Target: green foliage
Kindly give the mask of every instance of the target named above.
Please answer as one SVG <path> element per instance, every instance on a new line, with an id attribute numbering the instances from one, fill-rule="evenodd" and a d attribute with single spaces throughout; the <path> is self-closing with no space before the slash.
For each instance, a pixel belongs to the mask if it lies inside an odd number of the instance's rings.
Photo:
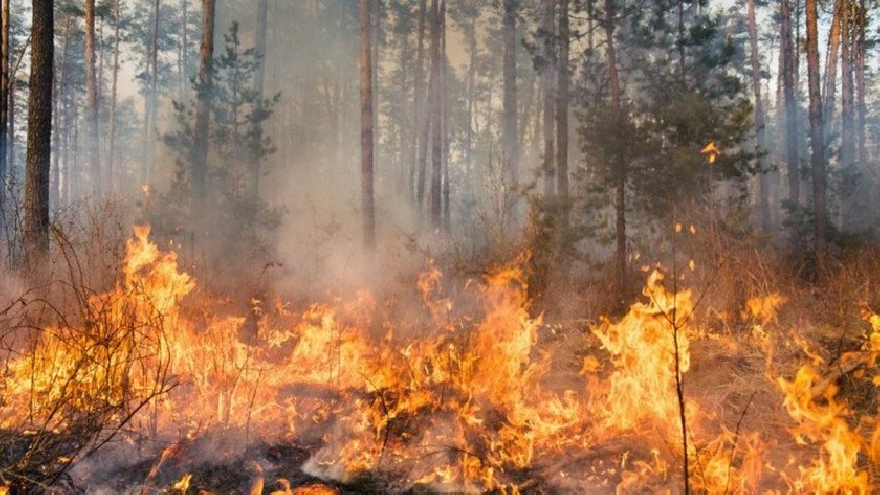
<path id="1" fill-rule="evenodd" d="M 201 228 L 213 237 L 235 235 L 240 244 L 263 255 L 251 261 L 265 262 L 270 250 L 268 235 L 280 224 L 280 211 L 268 207 L 259 195 L 259 183 L 266 158 L 276 150 L 272 140 L 264 133 L 264 126 L 273 113 L 273 108 L 280 98 L 280 93 L 270 98 L 261 98 L 261 91 L 256 86 L 256 76 L 261 68 L 262 58 L 254 48 L 243 49 L 239 37 L 238 24 L 233 22 L 225 39 L 223 52 L 213 60 L 213 81 L 207 87 L 194 80 L 193 84 L 194 94 L 198 95 L 210 90 L 210 109 L 208 171 L 208 189 L 206 201 L 211 218 L 189 219 L 199 222 Z M 177 122 L 176 130 L 163 136 L 163 141 L 176 155 L 176 175 L 167 199 L 161 208 L 186 213 L 191 200 L 190 176 L 191 166 L 195 162 L 196 140 L 195 126 L 196 100 L 183 103 L 174 101 L 174 109 Z M 225 246 L 217 254 L 236 257 L 243 253 Z"/>

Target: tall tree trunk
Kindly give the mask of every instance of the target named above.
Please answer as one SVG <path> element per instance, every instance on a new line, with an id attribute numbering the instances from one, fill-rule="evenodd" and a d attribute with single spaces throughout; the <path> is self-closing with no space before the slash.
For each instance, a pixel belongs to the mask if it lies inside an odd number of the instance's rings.
<path id="1" fill-rule="evenodd" d="M 119 59 L 121 38 L 120 33 L 120 4 L 122 0 L 114 0 L 114 48 L 109 115 L 110 124 L 109 133 L 109 138 L 108 155 L 105 168 L 106 174 L 106 182 L 108 190 L 112 192 L 116 189 L 116 144 L 117 122 L 118 79 L 120 67 Z"/>
<path id="2" fill-rule="evenodd" d="M 8 143 L 11 141 L 10 137 L 8 117 L 9 113 L 9 92 L 10 84 L 9 61 L 9 32 L 10 0 L 2 0 L 2 20 L 0 28 L 0 239 L 5 235 L 6 204 Z"/>
<path id="3" fill-rule="evenodd" d="M 557 193 L 559 197 L 561 209 L 561 227 L 563 231 L 568 228 L 568 201 L 569 191 L 568 148 L 569 74 L 569 0 L 558 0 L 558 42 L 559 46 L 557 67 L 558 73 L 557 104 L 556 110 L 557 154 Z"/>
<path id="4" fill-rule="evenodd" d="M 519 147 L 519 135 L 517 129 L 517 103 L 516 58 L 517 39 L 516 26 L 518 0 L 504 0 L 503 5 L 502 20 L 503 56 L 502 134 L 505 187 L 505 207 L 508 211 L 513 209 L 515 202 L 515 195 L 518 179 Z"/>
<path id="5" fill-rule="evenodd" d="M 146 144 L 146 166 L 143 172 L 144 180 L 143 184 L 148 184 L 151 179 L 152 174 L 155 167 L 156 157 L 156 132 L 158 128 L 157 117 L 158 95 L 158 81 L 159 77 L 158 72 L 160 7 L 161 0 L 155 0 L 154 6 L 155 14 L 153 21 L 153 25 L 151 53 L 152 54 L 150 71 L 151 75 L 149 82 L 149 106 L 148 108 L 149 116 L 148 120 L 149 124 L 145 134 Z"/>
<path id="6" fill-rule="evenodd" d="M 554 163 L 554 127 L 555 117 L 554 112 L 555 108 L 554 85 L 554 62 L 556 55 L 554 47 L 555 27 L 555 0 L 543 0 L 542 16 L 543 38 L 542 44 L 543 48 L 542 71 L 544 82 L 543 122 L 543 138 L 544 142 L 542 168 L 544 179 L 544 195 L 548 200 L 554 198 L 556 175 L 556 171 Z"/>
<path id="7" fill-rule="evenodd" d="M 55 82 L 56 89 L 53 94 L 53 128 L 57 130 L 53 135 L 53 139 L 55 152 L 52 156 L 52 179 L 50 183 L 54 189 L 54 197 L 50 193 L 50 202 L 54 199 L 56 207 L 67 203 L 66 196 L 70 189 L 71 171 L 71 164 L 69 160 L 67 150 L 69 142 L 69 135 L 73 126 L 69 119 L 69 107 L 68 62 L 70 47 L 70 32 L 71 26 L 70 13 L 64 15 L 64 39 L 62 46 L 60 76 Z M 61 168 L 63 163 L 63 175 Z"/>
<path id="8" fill-rule="evenodd" d="M 192 168 L 192 184 L 193 198 L 199 214 L 205 213 L 208 172 L 208 136 L 211 102 L 212 98 L 213 70 L 212 66 L 214 47 L 215 0 L 202 0 L 202 28 L 200 50 L 200 63 L 197 102 L 195 121 L 195 147 Z"/>
<path id="9" fill-rule="evenodd" d="M 53 0 L 32 0 L 31 71 L 29 85 L 27 154 L 24 210 L 25 218 L 25 243 L 28 260 L 32 267 L 42 264 L 49 251 L 49 185 L 52 125 L 52 92 L 54 45 L 54 33 Z"/>
<path id="10" fill-rule="evenodd" d="M 267 38 L 268 8 L 268 0 L 258 0 L 257 5 L 257 15 L 256 38 L 255 48 L 257 53 L 260 58 L 255 77 L 255 87 L 257 94 L 256 100 L 258 106 L 262 109 L 264 103 Z M 261 174 L 262 155 L 258 149 L 256 156 L 252 156 L 250 166 L 251 171 L 250 184 L 250 193 L 249 195 L 251 203 L 255 205 L 259 199 L 259 189 Z M 263 139 L 262 132 L 262 125 L 258 125 L 256 129 L 257 135 L 256 139 L 257 143 L 262 143 Z"/>
<path id="11" fill-rule="evenodd" d="M 867 47 L 866 40 L 866 29 L 867 17 L 866 4 L 865 0 L 859 0 L 858 13 L 855 23 L 857 29 L 855 50 L 855 75 L 857 118 L 857 132 L 858 163 L 863 167 L 868 161 L 866 135 L 866 118 L 867 110 L 865 97 L 866 90 L 865 69 L 866 59 L 865 61 Z"/>
<path id="12" fill-rule="evenodd" d="M 818 15 L 817 0 L 806 0 L 805 12 L 806 22 L 806 50 L 808 74 L 809 114 L 811 149 L 811 175 L 813 186 L 813 202 L 815 218 L 815 241 L 816 255 L 820 276 L 826 271 L 827 253 L 827 231 L 828 217 L 826 197 L 826 159 L 822 140 L 823 136 L 823 121 L 819 77 L 818 28 Z"/>
<path id="13" fill-rule="evenodd" d="M 446 0 L 441 0 L 440 11 L 441 57 L 441 72 L 440 89 L 441 109 L 440 130 L 442 146 L 441 155 L 441 166 L 443 171 L 442 186 L 443 228 L 448 231 L 451 224 L 450 195 L 451 190 L 449 170 L 449 139 L 448 116 L 448 69 L 449 63 L 447 55 L 446 16 Z"/>
<path id="14" fill-rule="evenodd" d="M 783 69 L 782 73 L 785 110 L 786 153 L 788 188 L 789 192 L 788 198 L 792 205 L 798 205 L 800 201 L 800 179 L 798 153 L 798 127 L 795 77 L 796 71 L 794 42 L 792 38 L 791 21 L 791 14 L 789 6 L 789 0 L 781 0 L 781 46 Z"/>
<path id="15" fill-rule="evenodd" d="M 90 173 L 92 192 L 100 194 L 102 190 L 102 180 L 100 162 L 100 151 L 98 117 L 98 95 L 96 65 L 95 32 L 95 0 L 85 0 L 85 54 L 87 101 L 87 118 Z"/>
<path id="16" fill-rule="evenodd" d="M 842 14 L 844 7 L 844 0 L 835 0 L 833 15 L 829 32 L 825 71 L 825 82 L 823 94 L 823 114 L 825 118 L 824 135 L 826 144 L 833 128 L 833 115 L 835 98 L 835 94 L 837 87 L 837 69 L 839 60 L 841 33 L 841 27 L 843 20 Z"/>
<path id="17" fill-rule="evenodd" d="M 473 166 L 474 127 L 476 103 L 476 81 L 478 58 L 477 28 L 476 25 L 479 15 L 479 11 L 475 9 L 469 12 L 471 15 L 464 29 L 464 35 L 468 53 L 468 59 L 466 91 L 466 117 L 464 151 L 464 166 L 466 171 L 471 171 Z"/>
<path id="18" fill-rule="evenodd" d="M 427 7 L 426 0 L 420 0 L 418 47 L 415 82 L 415 102 L 417 115 L 416 124 L 418 130 L 417 159 L 416 169 L 418 169 L 415 189 L 416 209 L 421 212 L 424 206 L 425 196 L 427 152 L 427 141 L 429 136 L 430 122 L 427 110 L 427 96 L 430 91 L 425 88 L 431 84 L 426 84 L 424 72 L 424 40 L 426 27 Z"/>
<path id="19" fill-rule="evenodd" d="M 748 17 L 750 41 L 750 53 L 753 89 L 755 98 L 755 105 L 756 153 L 759 158 L 759 166 L 763 161 L 762 154 L 766 151 L 763 101 L 761 87 L 761 77 L 760 58 L 758 48 L 758 39 L 755 10 L 755 0 L 748 0 Z M 772 218 L 769 201 L 770 196 L 768 171 L 760 170 L 758 178 L 759 209 L 761 226 L 763 230 L 770 231 L 772 227 Z"/>
<path id="20" fill-rule="evenodd" d="M 374 170 L 373 103 L 371 48 L 371 15 L 370 0 L 359 0 L 360 40 L 359 62 L 360 68 L 361 145 L 361 186 L 363 230 L 363 242 L 364 248 L 371 251 L 375 249 L 375 242 L 374 179 L 373 174 Z"/>
<path id="21" fill-rule="evenodd" d="M 432 0 L 431 7 L 431 124 L 432 138 L 430 208 L 432 229 L 442 228 L 442 141 L 441 122 L 442 118 L 441 71 L 441 32 L 442 23 L 438 0 Z"/>
<path id="22" fill-rule="evenodd" d="M 615 150 L 613 175 L 615 179 L 615 202 L 616 224 L 615 232 L 616 246 L 614 265 L 614 273 L 615 293 L 618 299 L 622 303 L 627 300 L 627 280 L 626 263 L 627 253 L 626 212 L 626 188 L 628 180 L 628 166 L 622 154 L 623 144 L 623 122 L 621 93 L 614 38 L 614 0 L 605 0 L 605 11 L 604 28 L 606 40 L 606 53 L 610 86 L 610 102 L 612 122 L 614 128 Z"/>
<path id="23" fill-rule="evenodd" d="M 853 72 L 854 58 L 854 32 L 852 21 L 855 15 L 855 4 L 849 0 L 845 0 L 841 20 L 841 142 L 839 154 L 839 163 L 844 173 L 851 177 L 857 177 L 856 162 L 855 118 L 854 95 L 855 97 Z M 856 208 L 859 203 L 859 185 L 854 185 L 851 190 L 847 192 L 841 205 L 842 223 L 845 229 L 852 231 L 858 223 Z"/>

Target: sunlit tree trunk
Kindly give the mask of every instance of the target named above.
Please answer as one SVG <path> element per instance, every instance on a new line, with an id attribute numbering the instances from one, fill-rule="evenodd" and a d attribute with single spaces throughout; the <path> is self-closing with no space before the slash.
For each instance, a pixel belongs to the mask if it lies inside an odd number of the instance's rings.
<path id="1" fill-rule="evenodd" d="M 827 232 L 828 217 L 826 195 L 826 159 L 822 140 L 823 134 L 823 121 L 819 77 L 818 28 L 818 15 L 817 0 L 807 0 L 805 8 L 806 22 L 806 49 L 808 76 L 809 108 L 809 114 L 811 149 L 811 175 L 813 186 L 813 202 L 815 218 L 815 231 L 816 255 L 820 274 L 825 271 L 827 259 Z"/>
<path id="2" fill-rule="evenodd" d="M 760 60 L 758 48 L 758 39 L 755 9 L 755 0 L 748 0 L 748 16 L 750 40 L 750 54 L 752 74 L 752 81 L 755 100 L 756 153 L 760 154 L 765 152 L 765 132 L 763 100 L 761 89 L 761 75 Z M 758 181 L 759 207 L 761 226 L 766 232 L 772 228 L 772 218 L 769 201 L 770 196 L 768 171 L 759 172 Z M 764 161 L 760 158 L 759 164 Z"/>
<path id="3" fill-rule="evenodd" d="M 569 194 L 568 141 L 569 72 L 568 68 L 569 58 L 569 0 L 558 0 L 558 42 L 559 46 L 558 55 L 558 80 L 556 118 L 557 146 L 557 191 L 562 209 L 561 227 L 564 231 L 568 226 L 568 198 Z"/>
<path id="4" fill-rule="evenodd" d="M 96 65 L 95 34 L 95 0 L 85 0 L 85 63 L 86 67 L 87 117 L 89 160 L 89 164 L 92 192 L 100 194 L 102 190 L 102 180 L 100 164 L 100 153 L 98 117 L 98 95 Z"/>
<path id="5" fill-rule="evenodd" d="M 28 129 L 24 208 L 25 224 L 25 244 L 28 261 L 35 268 L 49 252 L 49 183 L 51 150 L 52 120 L 52 92 L 54 45 L 54 18 L 52 0 L 33 0 L 32 5 L 30 93 L 28 104 Z"/>
<path id="6" fill-rule="evenodd" d="M 441 31 L 442 25 L 441 14 L 438 0 L 432 0 L 431 7 L 431 128 L 432 135 L 430 209 L 432 229 L 442 228 L 442 141 L 441 122 L 442 118 L 441 71 Z"/>
<path id="7" fill-rule="evenodd" d="M 202 28 L 200 50 L 200 64 L 198 80 L 198 90 L 195 121 L 195 147 L 192 166 L 192 191 L 194 195 L 193 199 L 199 213 L 203 213 L 206 200 L 207 189 L 208 151 L 208 136 L 213 76 L 212 64 L 214 47 L 215 0 L 202 0 Z"/>
<path id="8" fill-rule="evenodd" d="M 544 140 L 542 167 L 544 183 L 544 197 L 548 199 L 553 198 L 555 190 L 556 172 L 554 161 L 554 125 L 555 121 L 554 72 L 554 62 L 556 55 L 554 47 L 555 27 L 555 0 L 543 0 L 542 4 L 543 8 L 541 14 L 543 18 L 542 26 L 543 30 L 543 36 L 542 45 L 543 49 L 542 72 L 544 81 L 543 124 L 543 142 Z"/>
<path id="9" fill-rule="evenodd" d="M 791 21 L 791 15 L 789 5 L 789 0 L 781 0 L 781 47 L 782 69 L 785 115 L 786 151 L 786 168 L 788 183 L 788 199 L 794 206 L 800 203 L 800 179 L 798 153 L 798 132 L 797 105 L 795 89 L 795 77 L 796 71 L 794 42 L 792 38 Z"/>
<path id="10" fill-rule="evenodd" d="M 360 38 L 359 64 L 360 68 L 361 147 L 361 186 L 363 230 L 363 244 L 365 249 L 370 250 L 375 249 L 375 241 L 374 182 L 374 163 L 373 114 L 372 79 L 371 44 L 371 15 L 370 0 L 359 0 Z"/>
<path id="11" fill-rule="evenodd" d="M 518 0 L 503 0 L 502 24 L 503 53 L 502 84 L 502 140 L 505 177 L 506 208 L 510 211 L 513 207 L 518 179 L 519 147 L 519 134 L 517 130 L 517 103 L 516 58 L 517 41 L 516 24 L 518 5 Z"/>

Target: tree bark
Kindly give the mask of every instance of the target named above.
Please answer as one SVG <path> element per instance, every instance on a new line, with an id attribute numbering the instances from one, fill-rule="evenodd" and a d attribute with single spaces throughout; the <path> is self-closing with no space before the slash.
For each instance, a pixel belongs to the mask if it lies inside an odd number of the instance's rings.
<path id="1" fill-rule="evenodd" d="M 797 104 L 795 90 L 795 77 L 796 71 L 794 42 L 792 38 L 791 19 L 789 0 L 781 0 L 781 39 L 783 88 L 785 109 L 786 155 L 788 187 L 789 192 L 788 198 L 792 205 L 798 205 L 800 201 L 800 179 L 798 153 L 798 131 Z"/>
<path id="2" fill-rule="evenodd" d="M 837 87 L 837 69 L 839 60 L 840 50 L 842 15 L 845 0 L 835 0 L 834 6 L 834 10 L 828 37 L 828 46 L 826 58 L 824 89 L 823 94 L 823 114 L 826 120 L 824 136 L 826 143 L 832 130 L 833 115 L 835 98 L 835 94 Z"/>
<path id="3" fill-rule="evenodd" d="M 758 39 L 755 9 L 755 0 L 748 0 L 748 17 L 750 40 L 750 54 L 752 74 L 752 81 L 755 100 L 755 125 L 756 133 L 755 150 L 760 165 L 763 161 L 760 155 L 766 151 L 763 101 L 761 87 L 761 81 L 760 58 L 758 48 Z M 772 227 L 772 218 L 769 201 L 770 194 L 768 172 L 761 170 L 758 176 L 759 209 L 761 226 L 763 230 L 770 231 Z"/>
<path id="4" fill-rule="evenodd" d="M 426 27 L 427 7 L 427 0 L 421 0 L 420 4 L 418 44 L 418 49 L 415 80 L 415 92 L 417 119 L 416 124 L 419 134 L 417 148 L 417 177 L 415 187 L 416 210 L 423 212 L 426 181 L 427 153 L 427 143 L 429 135 L 430 125 L 427 109 L 427 97 L 431 89 L 426 90 L 426 86 L 430 86 L 430 82 L 426 84 L 424 70 L 424 40 Z"/>
<path id="5" fill-rule="evenodd" d="M 431 7 L 431 122 L 432 141 L 431 168 L 430 211 L 432 228 L 437 229 L 442 227 L 442 163 L 441 159 L 442 149 L 441 114 L 442 109 L 441 82 L 441 60 L 440 33 L 442 23 L 438 0 L 432 0 Z"/>
<path id="6" fill-rule="evenodd" d="M 9 113 L 9 90 L 10 86 L 9 59 L 9 30 L 10 0 L 2 0 L 2 6 L 0 11 L 2 18 L 0 29 L 0 237 L 5 233 L 7 173 L 8 167 L 7 161 L 8 153 L 8 144 L 11 140 L 10 138 L 8 117 Z"/>
<path id="7" fill-rule="evenodd" d="M 257 13 L 256 40 L 255 47 L 257 54 L 260 59 L 255 76 L 255 88 L 257 93 L 256 104 L 262 108 L 264 102 L 265 86 L 265 77 L 267 38 L 268 8 L 268 0 L 258 0 L 257 5 Z M 255 155 L 251 157 L 250 171 L 251 171 L 249 200 L 255 205 L 259 199 L 259 189 L 261 174 L 261 168 L 262 156 L 258 149 Z M 262 147 L 262 124 L 256 127 L 257 136 L 256 141 Z"/>
<path id="8" fill-rule="evenodd" d="M 96 66 L 95 31 L 95 0 L 85 0 L 85 55 L 87 102 L 87 119 L 90 173 L 92 192 L 100 194 L 102 190 L 102 181 L 100 161 L 100 139 L 98 121 L 98 105 L 99 107 Z"/>
<path id="9" fill-rule="evenodd" d="M 555 0 L 543 0 L 542 44 L 543 48 L 542 72 L 544 81 L 543 126 L 543 142 L 544 140 L 542 167 L 544 179 L 544 197 L 549 200 L 554 198 L 556 176 L 556 171 L 554 163 L 554 127 L 555 117 L 554 112 L 555 108 L 554 85 L 554 62 L 556 55 L 554 47 L 555 27 Z"/>
<path id="10" fill-rule="evenodd" d="M 212 67 L 214 48 L 215 0 L 202 0 L 202 27 L 200 51 L 200 63 L 197 102 L 195 121 L 195 147 L 192 167 L 192 185 L 193 199 L 199 213 L 203 213 L 206 202 L 208 166 L 208 134 L 212 93 L 213 71 Z"/>
<path id="11" fill-rule="evenodd" d="M 518 6 L 518 0 L 504 0 L 502 18 L 503 58 L 502 133 L 505 186 L 506 209 L 513 210 L 518 179 L 519 145 L 519 134 L 517 130 L 517 103 L 516 58 L 517 39 L 516 32 L 516 22 Z"/>
<path id="12" fill-rule="evenodd" d="M 559 198 L 561 210 L 561 222 L 560 226 L 563 232 L 568 228 L 568 199 L 569 195 L 568 144 L 569 72 L 568 70 L 569 54 L 569 0 L 558 0 L 558 6 L 558 79 L 556 115 L 557 150 L 557 194 Z"/>
<path id="13" fill-rule="evenodd" d="M 610 85 L 610 101 L 612 124 L 615 129 L 614 153 L 612 159 L 612 174 L 615 185 L 615 204 L 616 224 L 615 229 L 616 247 L 614 263 L 614 291 L 618 299 L 622 303 L 627 300 L 627 279 L 626 264 L 627 252 L 626 189 L 628 178 L 628 166 L 622 154 L 623 130 L 621 93 L 614 40 L 614 0 L 605 0 L 604 27 L 606 42 L 606 53 Z"/>
<path id="14" fill-rule="evenodd" d="M 359 0 L 360 40 L 359 62 L 360 68 L 361 145 L 361 186 L 363 230 L 363 247 L 370 251 L 375 250 L 375 241 L 374 183 L 373 170 L 374 163 L 373 114 L 371 44 L 371 18 L 370 0 Z"/>
<path id="15" fill-rule="evenodd" d="M 843 0 L 841 23 L 841 139 L 839 155 L 839 161 L 842 171 L 850 177 L 857 177 L 856 162 L 855 109 L 854 99 L 855 95 L 853 67 L 854 63 L 854 36 L 855 30 L 852 23 L 855 16 L 855 4 L 849 0 Z M 856 183 L 845 195 L 841 205 L 842 225 L 846 230 L 854 231 L 858 223 L 857 212 L 859 201 L 859 187 Z"/>
<path id="16" fill-rule="evenodd" d="M 441 166 L 443 171 L 442 186 L 443 228 L 448 231 L 451 223 L 450 196 L 449 157 L 448 99 L 448 65 L 446 37 L 446 0 L 441 0 L 440 13 L 441 50 L 441 72 L 440 89 L 441 109 L 440 130 L 442 146 L 441 155 Z"/>
<path id="17" fill-rule="evenodd" d="M 806 0 L 805 10 L 806 24 L 806 48 L 808 75 L 809 114 L 811 149 L 811 174 L 813 186 L 813 202 L 815 218 L 815 245 L 818 270 L 821 277 L 826 268 L 827 256 L 827 228 L 828 218 L 826 196 L 826 166 L 823 142 L 823 121 L 819 77 L 818 28 L 818 13 L 817 0 Z"/>
<path id="18" fill-rule="evenodd" d="M 25 219 L 25 244 L 28 262 L 34 267 L 42 264 L 49 251 L 49 182 L 51 151 L 53 62 L 54 54 L 54 17 L 52 0 L 32 0 L 32 35 L 30 89 L 28 105 L 28 130 L 24 209 Z"/>
<path id="19" fill-rule="evenodd" d="M 115 170 L 116 166 L 116 144 L 117 122 L 118 77 L 120 68 L 119 58 L 121 37 L 120 34 L 120 4 L 122 0 L 114 0 L 114 48 L 109 117 L 110 121 L 109 138 L 108 155 L 105 168 L 106 172 L 106 182 L 108 190 L 112 192 L 116 189 L 116 185 Z"/>

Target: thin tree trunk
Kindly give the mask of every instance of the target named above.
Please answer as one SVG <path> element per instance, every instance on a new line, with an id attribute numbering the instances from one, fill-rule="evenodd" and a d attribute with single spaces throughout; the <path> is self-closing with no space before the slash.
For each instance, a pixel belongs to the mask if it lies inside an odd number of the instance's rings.
<path id="1" fill-rule="evenodd" d="M 823 133 L 823 121 L 819 77 L 818 30 L 818 13 L 817 0 L 807 0 L 805 9 L 806 19 L 806 47 L 808 75 L 810 136 L 811 142 L 811 174 L 813 185 L 813 198 L 815 218 L 815 243 L 817 263 L 820 276 L 825 272 L 827 259 L 827 229 L 828 219 L 826 195 L 826 168 L 824 148 L 822 141 Z"/>
<path id="2" fill-rule="evenodd" d="M 441 59 L 440 34 L 442 23 L 438 0 L 432 0 L 431 8 L 431 128 L 432 135 L 430 209 L 432 228 L 437 229 L 442 227 L 442 161 L 441 157 L 442 149 L 441 114 L 442 110 L 441 79 Z"/>
<path id="3" fill-rule="evenodd" d="M 557 136 L 557 193 L 559 197 L 561 209 L 561 227 L 564 233 L 568 226 L 568 198 L 569 194 L 568 159 L 568 136 L 569 74 L 568 68 L 569 58 L 569 29 L 568 6 L 569 0 L 558 0 L 558 41 L 559 45 L 558 58 L 558 80 L 556 118 Z"/>
<path id="4" fill-rule="evenodd" d="M 11 140 L 9 131 L 10 127 L 8 122 L 9 110 L 9 90 L 10 86 L 9 59 L 9 30 L 10 0 L 2 0 L 2 22 L 0 28 L 0 237 L 4 237 L 5 231 L 7 175 L 8 144 Z"/>
<path id="5" fill-rule="evenodd" d="M 255 49 L 260 60 L 255 75 L 255 88 L 257 92 L 256 103 L 261 109 L 264 103 L 267 38 L 268 8 L 268 0 L 258 0 L 257 5 L 257 20 Z M 261 167 L 262 157 L 259 148 L 251 159 L 250 196 L 250 201 L 255 205 L 259 199 L 259 184 L 261 176 Z M 262 147 L 263 136 L 262 135 L 262 125 L 258 125 L 256 130 L 257 134 L 256 141 L 259 147 Z"/>
<path id="6" fill-rule="evenodd" d="M 855 5 L 850 0 L 846 0 L 843 7 L 844 11 L 841 22 L 841 139 L 839 161 L 842 171 L 851 176 L 856 176 L 856 156 L 854 89 L 853 64 L 854 30 L 852 24 Z M 842 226 L 848 230 L 853 230 L 858 221 L 855 217 L 859 198 L 858 186 L 857 185 L 845 195 L 841 206 Z"/>
<path id="7" fill-rule="evenodd" d="M 516 32 L 516 19 L 518 7 L 518 0 L 504 0 L 503 5 L 502 21 L 503 53 L 503 67 L 502 126 L 503 156 L 505 171 L 505 206 L 511 213 L 514 206 L 518 177 L 519 149 L 519 134 L 517 130 L 517 103 L 516 58 L 517 39 Z"/>
<path id="8" fill-rule="evenodd" d="M 70 13 L 65 15 L 64 41 L 62 45 L 60 76 L 56 86 L 56 91 L 53 96 L 54 120 L 54 128 L 58 130 L 54 136 L 56 152 L 52 157 L 52 183 L 55 190 L 55 206 L 66 205 L 70 194 L 70 183 L 73 175 L 71 162 L 68 158 L 69 138 L 73 125 L 70 119 L 70 101 L 68 77 L 69 70 L 70 34 L 71 24 Z M 61 168 L 63 164 L 63 175 Z"/>
<path id="9" fill-rule="evenodd" d="M 208 136 L 213 77 L 212 63 L 214 51 L 215 0 L 202 0 L 202 29 L 200 51 L 199 87 L 195 119 L 195 147 L 192 168 L 192 189 L 198 213 L 204 213 L 204 208 L 206 204 L 208 165 Z"/>
<path id="10" fill-rule="evenodd" d="M 117 122 L 118 77 L 120 68 L 119 60 L 121 35 L 120 37 L 120 4 L 122 0 L 114 0 L 114 51 L 109 116 L 110 121 L 109 138 L 109 146 L 108 157 L 106 161 L 106 181 L 108 190 L 112 192 L 116 189 L 116 144 Z"/>
<path id="11" fill-rule="evenodd" d="M 823 114 L 825 117 L 825 126 L 824 139 L 827 142 L 833 128 L 833 115 L 835 98 L 835 94 L 837 87 L 837 69 L 839 60 L 841 33 L 841 27 L 843 20 L 842 14 L 844 7 L 844 0 L 835 0 L 833 16 L 829 32 L 825 71 L 825 82 L 823 94 Z"/>
<path id="12" fill-rule="evenodd" d="M 440 123 L 442 147 L 441 156 L 442 157 L 441 164 L 443 172 L 442 183 L 443 227 L 448 231 L 451 224 L 450 195 L 449 156 L 448 102 L 448 67 L 446 31 L 446 0 L 442 0 L 440 10 L 441 54 L 441 89 L 440 93 L 441 103 L 441 118 Z"/>
<path id="13" fill-rule="evenodd" d="M 87 105 L 87 118 L 90 173 L 92 192 L 100 194 L 102 190 L 102 181 L 100 163 L 100 151 L 98 121 L 98 95 L 96 65 L 95 32 L 95 0 L 85 0 L 85 53 L 86 75 Z"/>
<path id="14" fill-rule="evenodd" d="M 155 133 L 158 129 L 157 116 L 158 94 L 158 59 L 159 37 L 159 22 L 160 4 L 161 0 L 155 0 L 154 6 L 155 14 L 153 21 L 152 43 L 151 52 L 152 56 L 150 61 L 151 63 L 149 83 L 148 110 L 149 115 L 148 124 L 145 135 L 146 147 L 146 160 L 144 169 L 142 173 L 143 177 L 143 184 L 148 184 L 155 167 L 156 155 L 156 138 Z"/>
<path id="15" fill-rule="evenodd" d="M 54 47 L 53 33 L 54 35 L 53 0 L 32 0 L 32 37 L 30 86 L 30 93 L 28 105 L 28 130 L 24 209 L 25 217 L 25 243 L 28 261 L 33 268 L 43 263 L 49 251 L 49 185 L 52 125 L 52 90 Z"/>
<path id="16" fill-rule="evenodd" d="M 420 9 L 417 63 L 416 62 L 415 93 L 417 118 L 416 125 L 419 133 L 417 155 L 417 165 L 418 173 L 415 187 L 416 192 L 417 211 L 423 211 L 424 203 L 426 176 L 427 147 L 430 125 L 430 120 L 427 115 L 427 93 L 424 72 L 424 39 L 426 26 L 427 8 L 426 0 L 420 0 Z"/>
<path id="17" fill-rule="evenodd" d="M 373 170 L 374 163 L 373 112 L 372 79 L 371 42 L 371 15 L 370 0 L 359 0 L 360 38 L 359 64 L 360 68 L 361 140 L 361 185 L 363 229 L 363 242 L 364 248 L 371 251 L 375 249 L 375 241 L 374 183 Z"/>
<path id="18" fill-rule="evenodd" d="M 866 42 L 866 29 L 867 17 L 866 4 L 865 0 L 859 0 L 858 15 L 856 21 L 856 27 L 858 31 L 856 35 L 855 56 L 856 63 L 855 68 L 856 103 L 857 109 L 857 134 L 858 162 L 863 168 L 868 161 L 866 135 L 866 116 L 867 112 L 866 101 L 865 59 L 867 47 Z"/>
<path id="19" fill-rule="evenodd" d="M 614 265 L 615 294 L 621 303 L 627 299 L 627 284 L 626 261 L 627 254 L 626 187 L 628 179 L 628 166 L 624 158 L 621 154 L 623 137 L 623 122 L 621 94 L 614 39 L 614 0 L 605 0 L 605 11 L 604 28 L 606 40 L 606 53 L 610 85 L 610 97 L 612 124 L 615 128 L 616 152 L 614 157 L 615 199 L 616 229 L 615 227 L 616 247 Z"/>
<path id="20" fill-rule="evenodd" d="M 543 50 L 542 71 L 544 82 L 543 122 L 543 138 L 544 142 L 542 168 L 544 179 L 544 197 L 548 199 L 554 198 L 556 175 L 554 163 L 554 127 L 555 117 L 554 112 L 555 108 L 554 87 L 554 61 L 556 57 L 554 47 L 555 25 L 555 0 L 543 0 L 543 8 L 542 12 L 543 18 Z"/>
<path id="21" fill-rule="evenodd" d="M 748 0 L 748 16 L 750 40 L 750 52 L 753 88 L 755 100 L 756 153 L 759 158 L 759 166 L 763 161 L 762 155 L 765 151 L 765 133 L 763 99 L 761 89 L 761 79 L 760 58 L 758 48 L 758 40 L 755 9 L 755 0 Z M 764 231 L 770 231 L 772 227 L 772 220 L 769 202 L 770 193 L 768 171 L 760 170 L 758 175 L 759 195 L 759 207 L 761 226 Z"/>
<path id="22" fill-rule="evenodd" d="M 781 46 L 783 65 L 783 86 L 785 111 L 786 155 L 788 186 L 789 193 L 788 198 L 792 205 L 798 205 L 800 201 L 800 179 L 798 153 L 798 131 L 797 108 L 795 89 L 795 50 L 791 27 L 791 15 L 789 5 L 789 0 L 781 0 Z"/>
<path id="23" fill-rule="evenodd" d="M 187 73 L 188 47 L 188 0 L 181 0 L 181 25 L 180 40 L 178 58 L 178 97 L 182 102 L 185 98 L 187 93 L 188 81 Z M 260 23 L 259 13 L 261 8 L 258 6 L 258 27 Z M 258 0 L 262 2 L 266 0 Z M 259 37 L 257 42 L 259 44 Z"/>

